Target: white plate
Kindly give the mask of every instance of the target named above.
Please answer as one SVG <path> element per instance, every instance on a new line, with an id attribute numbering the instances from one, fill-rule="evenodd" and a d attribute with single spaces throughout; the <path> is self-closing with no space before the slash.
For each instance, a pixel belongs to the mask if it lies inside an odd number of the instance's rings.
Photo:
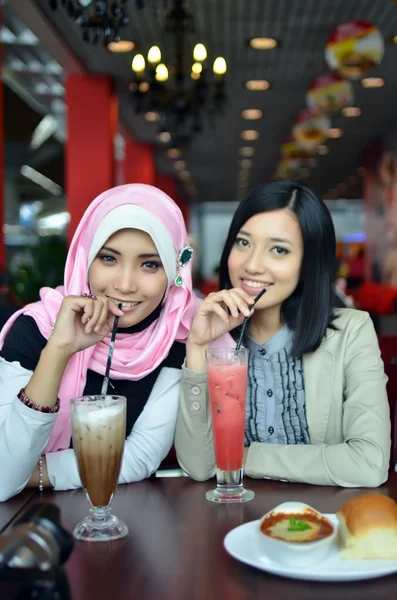
<path id="1" fill-rule="evenodd" d="M 369 579 L 388 575 L 397 572 L 397 560 L 343 560 L 339 558 L 337 545 L 335 544 L 327 558 L 322 562 L 309 567 L 290 568 L 272 560 L 271 556 L 260 553 L 257 543 L 259 520 L 243 524 L 229 532 L 224 539 L 224 545 L 228 553 L 236 559 L 246 564 L 276 575 L 289 578 L 316 581 L 351 581 Z M 338 522 L 335 514 L 326 514 L 325 516 L 336 526 Z"/>

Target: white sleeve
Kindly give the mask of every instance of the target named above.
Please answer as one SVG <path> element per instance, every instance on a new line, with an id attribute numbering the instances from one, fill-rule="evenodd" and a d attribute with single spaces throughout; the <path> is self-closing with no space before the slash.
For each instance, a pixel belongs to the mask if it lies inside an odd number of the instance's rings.
<path id="1" fill-rule="evenodd" d="M 118 483 L 128 483 L 142 480 L 148 477 L 156 471 L 162 461 L 167 455 L 173 443 L 179 400 L 179 389 L 182 370 L 164 367 L 160 373 L 144 408 L 141 414 L 135 423 L 130 434 L 126 439 L 122 467 Z M 64 490 L 81 487 L 81 482 L 73 449 L 68 449 L 46 455 L 48 476 L 55 490 Z"/>
<path id="2" fill-rule="evenodd" d="M 7 500 L 21 491 L 27 484 L 50 437 L 52 429 L 56 419 L 56 414 L 44 413 L 30 409 L 20 402 L 17 395 L 21 388 L 26 386 L 31 379 L 32 371 L 25 369 L 17 362 L 8 362 L 0 356 L 0 501 Z"/>

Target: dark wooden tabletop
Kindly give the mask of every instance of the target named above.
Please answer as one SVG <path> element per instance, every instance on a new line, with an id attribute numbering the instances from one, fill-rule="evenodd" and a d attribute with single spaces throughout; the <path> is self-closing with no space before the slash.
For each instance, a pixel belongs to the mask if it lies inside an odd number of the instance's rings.
<path id="1" fill-rule="evenodd" d="M 36 494 L 36 490 L 32 488 L 24 490 L 19 494 L 6 502 L 0 503 L 0 533 L 18 516 L 28 503 L 31 498 Z"/>
<path id="2" fill-rule="evenodd" d="M 239 563 L 227 554 L 223 547 L 224 535 L 236 526 L 261 517 L 266 512 L 283 501 L 294 500 L 306 502 L 322 512 L 335 512 L 346 500 L 369 490 L 322 487 L 287 483 L 246 479 L 246 485 L 256 491 L 256 499 L 244 505 L 214 505 L 205 500 L 204 493 L 213 483 L 198 483 L 184 477 L 153 479 L 134 484 L 119 486 L 113 505 L 114 513 L 124 519 L 131 532 L 125 539 L 107 544 L 78 542 L 66 566 L 74 600 L 136 599 L 141 600 L 274 600 L 378 600 L 396 600 L 397 575 L 368 581 L 347 583 L 321 583 L 290 580 L 272 576 Z M 43 492 L 42 501 L 55 503 L 61 510 L 63 526 L 72 531 L 76 523 L 88 514 L 88 502 L 81 490 L 66 492 Z M 388 482 L 377 491 L 397 499 L 397 474 L 392 473 Z M 38 492 L 31 503 L 40 500 Z"/>

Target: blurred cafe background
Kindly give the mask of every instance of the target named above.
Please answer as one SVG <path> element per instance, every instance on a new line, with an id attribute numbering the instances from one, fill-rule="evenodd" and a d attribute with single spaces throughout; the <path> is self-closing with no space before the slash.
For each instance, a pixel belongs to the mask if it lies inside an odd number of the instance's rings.
<path id="1" fill-rule="evenodd" d="M 116 184 L 141 182 L 158 186 L 175 199 L 183 212 L 194 249 L 195 288 L 203 294 L 216 289 L 218 262 L 231 218 L 239 201 L 255 186 L 276 179 L 292 178 L 304 182 L 322 198 L 331 212 L 336 229 L 339 284 L 351 305 L 370 311 L 378 332 L 385 361 L 397 362 L 397 217 L 397 1 L 386 0 L 2 0 L 0 29 L 2 85 L 0 91 L 1 120 L 0 253 L 0 326 L 18 306 L 37 299 L 40 286 L 61 284 L 67 245 L 84 210 L 95 196 Z"/>

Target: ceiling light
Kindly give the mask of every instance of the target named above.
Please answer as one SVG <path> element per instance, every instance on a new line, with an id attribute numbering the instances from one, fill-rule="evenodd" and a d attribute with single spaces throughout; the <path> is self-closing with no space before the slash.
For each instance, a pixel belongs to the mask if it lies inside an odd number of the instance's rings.
<path id="1" fill-rule="evenodd" d="M 149 90 L 150 86 L 148 82 L 147 82 L 144 81 L 139 83 L 138 88 L 141 93 L 145 93 Z"/>
<path id="2" fill-rule="evenodd" d="M 383 87 L 385 83 L 383 78 L 377 77 L 368 77 L 361 80 L 361 85 L 365 88 L 378 88 Z"/>
<path id="3" fill-rule="evenodd" d="M 61 187 L 50 179 L 45 176 L 31 167 L 27 165 L 23 165 L 20 170 L 20 173 L 25 177 L 29 179 L 38 185 L 42 187 L 51 193 L 56 196 L 62 195 L 63 191 Z"/>
<path id="4" fill-rule="evenodd" d="M 244 146 L 246 147 L 241 147 L 239 150 L 239 154 L 244 157 L 252 157 L 255 153 L 255 148 L 250 146 Z"/>
<path id="5" fill-rule="evenodd" d="M 348 118 L 352 117 L 356 117 L 360 116 L 361 112 L 361 110 L 359 107 L 353 106 L 343 107 L 342 112 L 343 116 L 347 117 Z"/>
<path id="6" fill-rule="evenodd" d="M 249 40 L 249 44 L 251 48 L 258 50 L 268 50 L 277 47 L 278 43 L 274 38 L 260 37 L 256 37 L 258 38 L 253 38 Z"/>
<path id="7" fill-rule="evenodd" d="M 132 61 L 132 70 L 137 73 L 142 73 L 145 69 L 145 60 L 142 54 L 138 54 L 136 55 L 135 55 Z"/>
<path id="8" fill-rule="evenodd" d="M 168 69 L 166 65 L 162 63 L 156 67 L 156 71 L 155 76 L 156 80 L 160 82 L 164 82 L 168 80 Z"/>
<path id="9" fill-rule="evenodd" d="M 397 35 L 393 35 L 395 36 L 392 36 L 392 43 L 397 44 Z"/>
<path id="10" fill-rule="evenodd" d="M 108 50 L 112 52 L 119 53 L 124 53 L 128 52 L 133 51 L 135 47 L 135 43 L 132 41 L 125 40 L 121 40 L 117 42 L 114 42 L 116 41 L 110 42 L 107 46 Z"/>
<path id="11" fill-rule="evenodd" d="M 70 220 L 70 213 L 65 211 L 63 212 L 56 213 L 37 219 L 37 225 L 40 232 L 44 230 L 61 230 L 65 228 L 69 224 Z"/>
<path id="12" fill-rule="evenodd" d="M 157 122 L 160 118 L 160 116 L 158 112 L 150 111 L 145 114 L 145 119 L 149 122 Z"/>
<path id="13" fill-rule="evenodd" d="M 40 146 L 56 132 L 58 128 L 58 121 L 53 115 L 47 114 L 40 122 L 37 126 L 32 135 L 32 138 L 30 144 L 30 148 L 34 150 L 38 149 Z"/>
<path id="14" fill-rule="evenodd" d="M 200 62 L 204 61 L 207 57 L 207 52 L 205 46 L 201 43 L 199 43 L 195 45 L 193 52 L 193 57 L 195 61 Z"/>
<path id="15" fill-rule="evenodd" d="M 328 131 L 328 136 L 332 139 L 337 139 L 343 136 L 343 132 L 342 129 L 338 128 L 330 128 Z"/>
<path id="16" fill-rule="evenodd" d="M 252 91 L 262 91 L 266 90 L 270 88 L 270 82 L 266 80 L 249 80 L 245 82 L 245 86 L 247 90 Z"/>
<path id="17" fill-rule="evenodd" d="M 157 137 L 158 141 L 162 143 L 167 143 L 171 141 L 171 135 L 169 132 L 165 131 L 157 133 Z"/>
<path id="18" fill-rule="evenodd" d="M 159 47 L 157 46 L 153 46 L 149 49 L 147 58 L 149 63 L 154 64 L 159 63 L 161 60 L 161 52 Z"/>
<path id="19" fill-rule="evenodd" d="M 181 150 L 178 148 L 169 148 L 165 153 L 166 156 L 171 159 L 176 159 L 180 157 L 181 155 Z"/>
<path id="20" fill-rule="evenodd" d="M 182 171 L 186 169 L 186 163 L 182 160 L 177 160 L 174 164 L 175 169 L 179 171 Z"/>
<path id="21" fill-rule="evenodd" d="M 185 170 L 181 170 L 178 175 L 180 179 L 185 180 L 186 180 L 190 179 L 190 175 L 189 171 Z"/>
<path id="22" fill-rule="evenodd" d="M 329 153 L 329 148 L 325 145 L 321 145 L 317 146 L 317 151 L 319 155 L 325 155 Z"/>
<path id="23" fill-rule="evenodd" d="M 257 120 L 263 117 L 263 112 L 259 109 L 246 109 L 241 112 L 241 114 L 242 118 L 248 120 Z"/>
<path id="24" fill-rule="evenodd" d="M 222 57 L 217 57 L 214 62 L 213 65 L 213 70 L 214 74 L 219 75 L 223 75 L 226 73 L 227 69 L 227 64 L 224 58 Z"/>
<path id="25" fill-rule="evenodd" d="M 259 133 L 257 130 L 243 130 L 241 133 L 241 138 L 245 140 L 252 141 L 256 140 L 258 139 L 260 134 Z"/>
<path id="26" fill-rule="evenodd" d="M 200 73 L 196 73 L 192 71 L 191 73 L 191 77 L 193 80 L 197 80 L 200 79 L 201 75 Z"/>
<path id="27" fill-rule="evenodd" d="M 195 62 L 192 66 L 192 72 L 196 74 L 200 74 L 202 72 L 202 68 L 203 68 L 201 63 L 199 62 Z"/>

